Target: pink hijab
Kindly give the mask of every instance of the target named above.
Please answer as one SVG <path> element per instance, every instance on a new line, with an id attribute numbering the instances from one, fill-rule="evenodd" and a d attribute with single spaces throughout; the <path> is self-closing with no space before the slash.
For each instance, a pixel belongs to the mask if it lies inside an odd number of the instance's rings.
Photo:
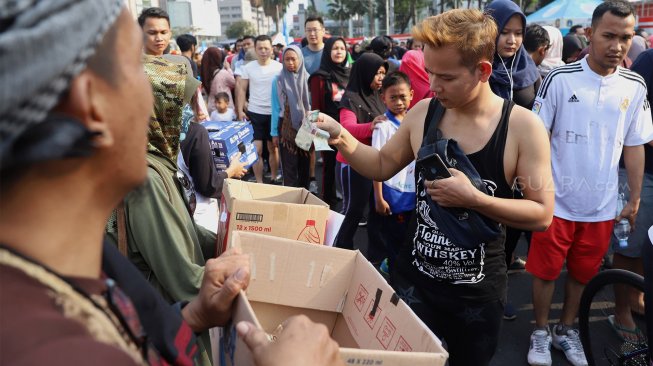
<path id="1" fill-rule="evenodd" d="M 425 64 L 423 52 L 419 50 L 411 50 L 406 52 L 402 58 L 399 70 L 407 74 L 411 82 L 412 89 L 414 90 L 414 97 L 409 107 L 411 108 L 422 99 L 434 97 L 434 93 L 430 89 L 430 85 L 428 76 L 425 70 Z"/>

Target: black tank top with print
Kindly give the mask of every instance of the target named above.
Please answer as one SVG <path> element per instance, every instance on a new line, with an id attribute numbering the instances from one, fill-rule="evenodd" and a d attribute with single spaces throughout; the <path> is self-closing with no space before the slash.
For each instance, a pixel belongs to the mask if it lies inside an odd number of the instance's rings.
<path id="1" fill-rule="evenodd" d="M 436 224 L 429 216 L 426 194 L 422 178 L 416 169 L 415 177 L 416 185 L 416 213 L 413 217 L 406 243 L 402 247 L 395 269 L 404 277 L 408 278 L 423 290 L 472 301 L 492 301 L 505 299 L 506 284 L 507 280 L 504 247 L 506 228 L 502 226 L 502 234 L 492 242 L 484 243 L 474 249 L 468 249 L 457 246 L 438 229 Z M 493 134 L 485 146 L 480 151 L 467 155 L 486 185 L 488 194 L 503 198 L 513 198 L 511 186 L 506 181 L 504 170 L 504 153 L 510 115 L 514 102 L 504 101 L 501 118 Z M 431 121 L 439 102 L 432 100 L 425 122 L 424 128 L 423 145 Z M 440 120 L 436 120 L 435 125 L 439 124 Z"/>

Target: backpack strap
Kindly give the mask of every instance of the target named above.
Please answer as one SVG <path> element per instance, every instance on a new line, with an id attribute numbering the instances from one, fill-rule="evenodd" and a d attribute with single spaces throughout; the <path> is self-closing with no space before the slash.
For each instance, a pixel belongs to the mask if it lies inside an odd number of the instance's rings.
<path id="1" fill-rule="evenodd" d="M 124 200 L 122 200 L 116 209 L 116 224 L 118 232 L 118 247 L 119 251 L 123 256 L 128 257 L 127 229 L 126 212 L 125 207 Z"/>
<path id="2" fill-rule="evenodd" d="M 432 98 L 430 102 L 427 114 L 424 123 L 423 137 L 423 141 L 422 145 L 427 145 L 433 143 L 441 137 L 441 133 L 438 128 L 439 123 L 443 116 L 446 110 L 436 98 Z"/>

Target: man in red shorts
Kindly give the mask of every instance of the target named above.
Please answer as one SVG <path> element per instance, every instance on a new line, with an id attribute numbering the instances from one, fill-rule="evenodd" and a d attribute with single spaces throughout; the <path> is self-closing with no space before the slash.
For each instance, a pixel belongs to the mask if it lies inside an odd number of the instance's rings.
<path id="1" fill-rule="evenodd" d="M 555 185 L 555 206 L 553 222 L 546 232 L 533 232 L 526 268 L 533 276 L 533 302 L 536 327 L 532 334 L 528 359 L 529 365 L 551 365 L 550 344 L 563 351 L 570 363 L 576 366 L 587 364 L 577 330 L 571 328 L 577 315 L 580 298 L 585 284 L 597 273 L 608 247 L 615 217 L 628 219 L 633 226 L 639 205 L 644 165 L 644 151 L 643 146 L 653 138 L 653 130 L 644 81 L 639 75 L 619 66 L 629 50 L 634 34 L 635 17 L 632 5 L 625 1 L 609 0 L 598 6 L 593 13 L 590 37 L 592 47 L 587 57 L 574 63 L 554 69 L 543 82 L 532 110 L 539 115 L 550 133 L 553 177 Z M 548 320 L 555 280 L 559 275 L 566 259 L 568 273 L 563 310 L 559 324 L 549 331 Z M 623 210 L 617 215 L 618 162 L 623 150 L 631 196 Z"/>

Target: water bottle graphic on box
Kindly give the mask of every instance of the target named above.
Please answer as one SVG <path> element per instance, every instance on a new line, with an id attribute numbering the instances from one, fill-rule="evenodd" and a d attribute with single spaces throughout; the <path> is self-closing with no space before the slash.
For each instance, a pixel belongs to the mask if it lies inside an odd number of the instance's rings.
<path id="1" fill-rule="evenodd" d="M 306 225 L 297 238 L 296 240 L 311 243 L 319 244 L 321 243 L 320 239 L 320 235 L 315 226 L 315 220 L 306 220 Z"/>
<path id="2" fill-rule="evenodd" d="M 628 240 L 631 229 L 630 223 L 627 218 L 623 218 L 614 224 L 614 228 L 613 232 L 618 241 L 619 246 L 622 248 L 628 247 Z M 618 197 L 617 208 L 617 216 L 620 215 L 623 209 L 627 202 L 623 193 L 620 193 Z"/>
<path id="3" fill-rule="evenodd" d="M 213 158 L 216 166 L 220 170 L 225 170 L 230 164 L 231 159 L 239 152 L 241 153 L 240 161 L 246 164 L 247 169 L 259 158 L 256 149 L 253 143 L 253 130 L 250 124 L 236 121 L 232 122 L 222 122 L 210 121 L 203 123 L 209 133 Z"/>

